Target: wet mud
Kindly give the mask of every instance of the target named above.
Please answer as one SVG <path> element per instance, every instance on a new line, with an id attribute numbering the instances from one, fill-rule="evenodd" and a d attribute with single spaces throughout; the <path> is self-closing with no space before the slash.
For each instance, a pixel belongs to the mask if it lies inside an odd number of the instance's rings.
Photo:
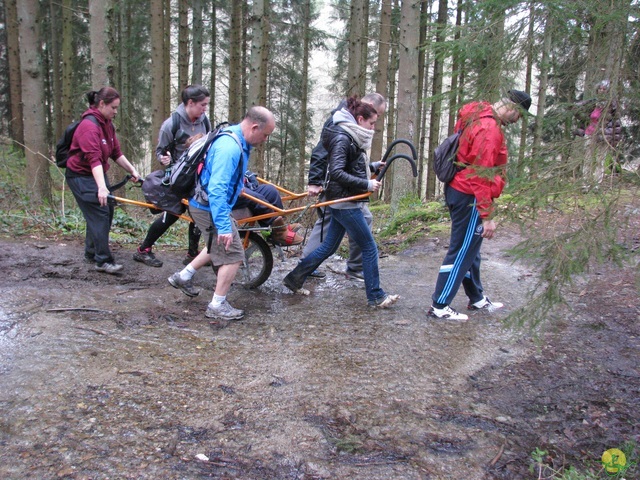
<path id="1" fill-rule="evenodd" d="M 126 267 L 119 277 L 98 273 L 82 259 L 82 243 L 30 239 L 0 240 L 0 478 L 7 479 L 462 479 L 530 479 L 531 452 L 537 447 L 549 450 L 549 464 L 596 464 L 603 451 L 640 438 L 639 300 L 632 271 L 609 267 L 576 284 L 553 326 L 536 340 L 528 331 L 505 327 L 501 319 L 524 303 L 536 279 L 535 266 L 514 263 L 506 252 L 519 238 L 502 230 L 498 239 L 484 243 L 483 270 L 486 293 L 507 306 L 494 315 L 473 312 L 466 323 L 435 321 L 426 318 L 435 276 L 445 250 L 445 241 L 429 238 L 401 253 L 380 259 L 382 284 L 387 291 L 403 296 L 394 308 L 384 311 L 368 308 L 362 284 L 342 276 L 344 261 L 334 257 L 323 266 L 327 278 L 307 281 L 311 296 L 291 295 L 280 282 L 297 261 L 295 248 L 276 256 L 273 274 L 259 290 L 232 289 L 229 302 L 247 312 L 243 321 L 215 322 L 203 317 L 216 278 L 211 270 L 198 272 L 194 284 L 204 291 L 193 299 L 168 285 L 167 277 L 182 267 L 180 251 L 156 250 L 165 266 L 155 269 L 130 260 L 134 247 L 113 245 L 115 254 Z M 461 291 L 452 307 L 466 311 L 466 299 Z"/>

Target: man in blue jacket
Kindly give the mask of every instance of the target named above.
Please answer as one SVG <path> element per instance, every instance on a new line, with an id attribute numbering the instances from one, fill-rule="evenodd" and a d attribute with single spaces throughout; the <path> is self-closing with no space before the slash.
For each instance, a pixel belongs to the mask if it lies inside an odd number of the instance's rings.
<path id="1" fill-rule="evenodd" d="M 244 311 L 231 306 L 226 299 L 227 294 L 238 270 L 244 260 L 244 251 L 235 220 L 230 214 L 243 187 L 244 176 L 247 169 L 251 148 L 266 141 L 275 128 L 275 117 L 267 108 L 255 106 L 250 108 L 241 123 L 224 129 L 230 134 L 220 136 L 214 141 L 208 152 L 200 178 L 203 194 L 197 194 L 189 200 L 189 211 L 197 226 L 208 239 L 208 249 L 212 264 L 217 270 L 217 281 L 213 297 L 205 313 L 205 317 L 232 320 L 243 318 Z"/>

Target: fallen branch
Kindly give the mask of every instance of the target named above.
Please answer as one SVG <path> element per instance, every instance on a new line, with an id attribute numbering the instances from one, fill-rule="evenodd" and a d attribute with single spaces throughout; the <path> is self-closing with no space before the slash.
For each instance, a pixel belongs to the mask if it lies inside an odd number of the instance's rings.
<path id="1" fill-rule="evenodd" d="M 61 308 L 55 308 L 47 309 L 46 312 L 55 312 L 76 311 L 87 311 L 92 312 L 112 314 L 114 312 L 94 308 L 82 307 L 65 307 Z"/>
<path id="2" fill-rule="evenodd" d="M 75 326 L 72 328 L 88 331 L 101 335 L 107 335 L 109 334 L 105 332 L 100 330 L 86 327 Z"/>

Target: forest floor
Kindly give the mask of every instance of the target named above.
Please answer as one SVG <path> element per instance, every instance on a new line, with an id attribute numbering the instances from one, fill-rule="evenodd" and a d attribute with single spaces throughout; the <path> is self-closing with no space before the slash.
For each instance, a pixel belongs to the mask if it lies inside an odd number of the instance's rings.
<path id="1" fill-rule="evenodd" d="M 83 260 L 82 240 L 28 237 L 0 239 L 0 479 L 200 479 L 532 479 L 532 452 L 540 448 L 544 464 L 557 470 L 572 465 L 582 471 L 600 472 L 602 452 L 640 440 L 640 305 L 635 266 L 600 265 L 587 276 L 577 278 L 544 330 L 533 332 L 503 323 L 508 314 L 524 304 L 537 280 L 536 266 L 514 261 L 507 251 L 521 239 L 515 229 L 504 227 L 483 246 L 483 277 L 487 293 L 506 307 L 494 315 L 471 313 L 467 323 L 435 321 L 425 315 L 447 240 L 429 236 L 396 255 L 383 255 L 380 263 L 383 288 L 403 296 L 394 308 L 382 312 L 367 307 L 362 285 L 343 277 L 344 261 L 333 257 L 324 266 L 326 280 L 309 280 L 310 297 L 291 295 L 280 282 L 297 261 L 297 247 L 276 258 L 272 277 L 257 290 L 231 289 L 230 303 L 247 311 L 243 321 L 214 323 L 203 316 L 216 278 L 211 270 L 197 273 L 195 284 L 204 291 L 192 300 L 167 284 L 167 277 L 182 267 L 182 250 L 156 249 L 165 266 L 153 269 L 130 260 L 135 246 L 112 245 L 116 257 L 126 268 L 118 277 L 99 273 Z M 466 311 L 466 299 L 461 291 L 452 306 Z M 627 471 L 626 479 L 640 478 L 638 468 Z"/>

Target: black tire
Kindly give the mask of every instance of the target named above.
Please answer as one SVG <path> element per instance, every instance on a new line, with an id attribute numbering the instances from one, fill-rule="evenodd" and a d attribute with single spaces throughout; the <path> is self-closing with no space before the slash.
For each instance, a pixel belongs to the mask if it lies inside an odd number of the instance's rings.
<path id="1" fill-rule="evenodd" d="M 255 232 L 249 232 L 248 243 L 245 249 L 245 260 L 237 274 L 235 282 L 249 289 L 256 288 L 263 284 L 269 277 L 273 268 L 273 257 L 271 249 L 267 243 L 261 235 Z M 240 235 L 244 243 L 246 233 L 241 231 Z"/>

